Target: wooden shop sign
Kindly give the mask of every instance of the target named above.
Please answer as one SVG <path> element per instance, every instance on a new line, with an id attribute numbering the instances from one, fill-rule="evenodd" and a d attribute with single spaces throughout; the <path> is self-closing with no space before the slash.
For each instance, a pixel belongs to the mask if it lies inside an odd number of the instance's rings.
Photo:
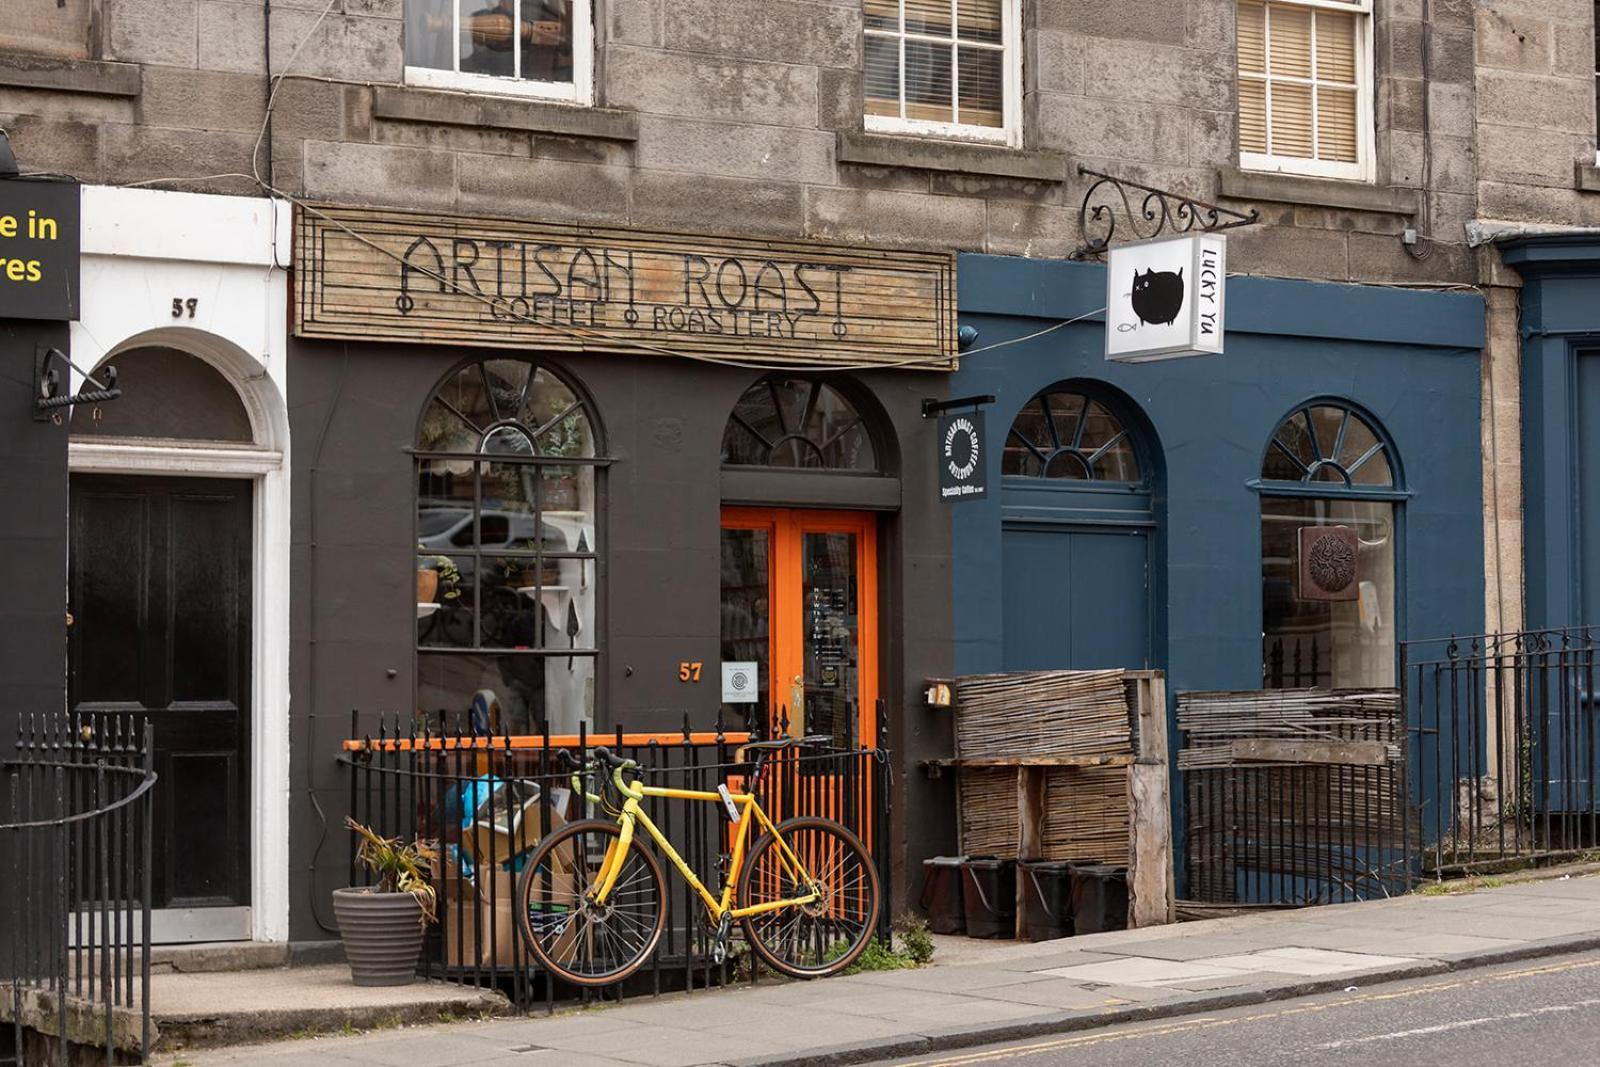
<path id="1" fill-rule="evenodd" d="M 297 209 L 294 329 L 299 338 L 389 339 L 440 344 L 715 357 L 804 366 L 850 366 L 954 370 L 957 362 L 954 254 L 837 247 L 810 242 L 761 240 L 416 214 L 366 208 L 308 206 Z"/>

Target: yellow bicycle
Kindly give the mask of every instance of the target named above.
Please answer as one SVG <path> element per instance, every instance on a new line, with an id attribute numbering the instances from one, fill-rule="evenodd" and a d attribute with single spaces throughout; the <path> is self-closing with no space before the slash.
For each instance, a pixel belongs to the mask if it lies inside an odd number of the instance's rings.
<path id="1" fill-rule="evenodd" d="M 771 753 L 796 745 L 830 742 L 827 737 L 756 742 L 740 748 L 740 763 L 753 756 L 750 791 L 731 792 L 725 784 L 715 792 L 656 787 L 640 781 L 638 764 L 597 747 L 593 762 L 573 777 L 578 794 L 587 796 L 581 777 L 592 770 L 608 771 L 621 805 L 608 805 L 617 818 L 576 820 L 544 838 L 529 859 L 518 887 L 517 920 L 532 955 L 553 975 L 579 985 L 600 986 L 621 981 L 640 969 L 657 947 L 668 916 L 662 865 L 636 834 L 642 829 L 702 900 L 715 933 L 713 959 L 724 959 L 734 921 L 739 921 L 752 952 L 774 969 L 797 978 L 823 977 L 845 969 L 863 952 L 878 922 L 880 904 L 877 871 L 860 839 L 841 823 L 821 817 L 797 817 L 774 825 L 752 791 Z M 642 808 L 647 797 L 723 804 L 734 826 L 731 858 L 722 891 L 715 895 L 688 865 Z M 752 831 L 761 833 L 751 846 Z"/>

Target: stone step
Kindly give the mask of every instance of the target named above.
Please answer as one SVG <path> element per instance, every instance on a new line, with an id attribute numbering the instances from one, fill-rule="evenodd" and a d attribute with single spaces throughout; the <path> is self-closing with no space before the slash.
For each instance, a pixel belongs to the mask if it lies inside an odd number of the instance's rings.
<path id="1" fill-rule="evenodd" d="M 401 987 L 363 988 L 352 985 L 349 968 L 341 963 L 303 967 L 206 972 L 174 972 L 151 975 L 151 1000 L 156 1046 L 161 1051 L 258 1043 L 325 1033 L 374 1030 L 407 1025 L 494 1016 L 510 1012 L 508 1000 L 497 992 L 422 980 Z"/>

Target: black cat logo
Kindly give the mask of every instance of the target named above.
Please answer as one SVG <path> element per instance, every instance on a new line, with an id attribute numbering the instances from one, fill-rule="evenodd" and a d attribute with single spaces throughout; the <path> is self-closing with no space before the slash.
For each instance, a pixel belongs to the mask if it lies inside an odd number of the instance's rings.
<path id="1" fill-rule="evenodd" d="M 1131 293 L 1132 307 L 1142 324 L 1171 324 L 1177 317 L 1183 305 L 1184 293 L 1183 270 L 1176 272 L 1157 272 L 1150 270 L 1135 273 Z"/>

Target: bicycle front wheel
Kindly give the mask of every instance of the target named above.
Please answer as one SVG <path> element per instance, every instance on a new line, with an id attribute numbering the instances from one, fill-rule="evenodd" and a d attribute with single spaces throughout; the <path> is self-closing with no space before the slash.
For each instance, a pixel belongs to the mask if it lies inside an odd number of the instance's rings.
<path id="1" fill-rule="evenodd" d="M 807 897 L 815 884 L 818 897 L 810 903 L 790 905 L 746 917 L 742 922 L 748 941 L 758 957 L 783 974 L 799 978 L 823 977 L 844 970 L 861 954 L 875 931 L 880 910 L 879 885 L 875 864 L 858 838 L 840 823 L 820 817 L 800 817 L 779 824 L 778 835 L 765 834 L 752 849 L 740 877 L 739 900 L 742 908 Z M 779 837 L 788 845 L 788 853 L 779 845 Z M 799 859 L 800 869 L 789 857 Z"/>
<path id="2" fill-rule="evenodd" d="M 550 974 L 574 984 L 597 987 L 621 981 L 639 969 L 654 950 L 665 926 L 666 912 L 663 875 L 657 859 L 636 839 L 632 842 L 611 891 L 603 904 L 593 900 L 607 858 L 620 846 L 620 825 L 602 820 L 575 821 L 545 838 L 529 859 L 518 890 L 518 924 L 531 953 Z"/>

